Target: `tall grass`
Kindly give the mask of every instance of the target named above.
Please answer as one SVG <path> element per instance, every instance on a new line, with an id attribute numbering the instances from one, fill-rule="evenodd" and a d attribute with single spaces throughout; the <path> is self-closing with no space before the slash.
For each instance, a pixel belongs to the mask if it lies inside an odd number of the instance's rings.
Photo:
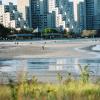
<path id="1" fill-rule="evenodd" d="M 41 84 L 37 83 L 39 84 L 34 84 L 34 85 L 31 83 L 22 83 L 24 84 L 20 83 L 19 85 L 15 85 L 15 86 L 13 90 L 8 86 L 0 86 L 0 100 L 99 100 L 100 98 L 100 86 L 95 84 L 85 84 L 78 82 L 71 82 L 68 84 Z M 17 88 L 18 90 L 15 89 Z"/>
<path id="2" fill-rule="evenodd" d="M 20 81 L 16 83 L 11 80 L 9 80 L 9 84 L 7 85 L 0 85 L 0 100 L 100 100 L 100 84 L 94 83 L 89 82 L 89 70 L 88 72 L 87 68 L 83 67 L 83 68 L 80 75 L 80 80 L 74 80 L 71 75 L 71 73 L 68 73 L 67 77 L 64 81 L 62 76 L 59 72 L 57 75 L 57 78 L 59 82 L 58 84 L 46 83 L 42 83 L 38 82 L 38 81 L 34 75 L 31 80 L 27 80 L 25 73 Z M 82 67 L 80 66 L 79 66 L 80 68 Z"/>
<path id="3" fill-rule="evenodd" d="M 49 84 L 45 83 L 45 84 L 43 83 L 39 84 L 41 83 L 33 84 L 32 82 L 28 82 L 22 83 L 15 85 L 11 86 L 7 85 L 6 87 L 6 85 L 2 86 L 1 84 L 0 89 L 0 100 L 99 100 L 100 98 L 100 85 L 90 83 L 84 84 L 78 81 L 73 81 L 75 82 L 71 82 L 67 84 Z"/>

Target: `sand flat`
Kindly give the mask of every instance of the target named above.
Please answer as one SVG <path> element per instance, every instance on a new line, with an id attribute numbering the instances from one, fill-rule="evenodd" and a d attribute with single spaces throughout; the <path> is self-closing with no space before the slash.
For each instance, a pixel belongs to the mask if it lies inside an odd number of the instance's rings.
<path id="1" fill-rule="evenodd" d="M 89 51 L 83 50 L 78 50 L 81 48 L 87 47 L 91 45 L 93 45 L 100 44 L 99 42 L 90 41 L 86 42 L 88 41 L 70 42 L 67 41 L 63 43 L 64 42 L 59 43 L 59 41 L 53 43 L 53 42 L 52 40 L 50 44 L 50 41 L 46 41 L 46 44 L 44 44 L 44 41 L 36 42 L 37 41 L 33 41 L 31 42 L 20 42 L 17 44 L 14 43 L 16 42 L 4 42 L 2 43 L 1 41 L 0 46 L 0 58 L 40 58 L 41 56 L 41 58 L 45 57 L 43 58 L 48 57 L 92 57 L 96 56 L 95 53 L 90 53 Z M 44 46 L 44 51 L 42 47 L 42 46 Z"/>

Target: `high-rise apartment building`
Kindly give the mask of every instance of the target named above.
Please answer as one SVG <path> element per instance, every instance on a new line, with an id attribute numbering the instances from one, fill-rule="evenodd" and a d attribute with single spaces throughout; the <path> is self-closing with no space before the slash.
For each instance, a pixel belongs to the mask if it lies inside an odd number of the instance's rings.
<path id="1" fill-rule="evenodd" d="M 32 27 L 31 22 L 31 11 L 30 4 L 31 0 L 17 0 L 17 8 L 20 13 L 22 13 L 22 16 L 23 18 L 26 22 L 28 27 Z"/>
<path id="2" fill-rule="evenodd" d="M 98 29 L 96 30 L 100 29 L 100 0 L 94 0 L 94 29 Z"/>
<path id="3" fill-rule="evenodd" d="M 66 9 L 67 9 L 66 16 L 66 24 L 68 28 L 69 26 L 70 31 L 75 31 L 76 30 L 75 27 L 74 12 L 74 6 L 73 2 L 68 2 Z"/>
<path id="4" fill-rule="evenodd" d="M 84 4 L 85 2 L 85 18 L 84 16 L 85 20 L 85 29 L 93 29 L 94 27 L 94 0 L 85 0 Z"/>
<path id="5" fill-rule="evenodd" d="M 22 14 L 17 11 L 17 6 L 16 5 L 12 5 L 14 4 L 10 2 L 9 3 L 8 5 L 0 5 L 0 23 L 4 25 L 5 27 L 16 28 L 17 29 L 26 27 L 26 24 L 22 17 Z"/>
<path id="6" fill-rule="evenodd" d="M 31 22 L 31 5 L 30 7 L 31 0 L 17 0 L 17 7 L 19 12 L 22 13 L 22 16 L 25 21 L 26 21 L 28 26 L 31 27 L 32 27 Z"/>
<path id="7" fill-rule="evenodd" d="M 29 24 L 30 21 L 30 26 L 33 28 L 37 28 L 37 26 L 39 30 L 42 31 L 43 29 L 48 27 L 53 28 L 64 28 L 62 29 L 66 28 L 66 17 L 65 19 L 66 15 L 65 16 L 66 12 L 66 8 L 65 5 L 67 4 L 66 1 L 67 0 L 18 0 L 18 10 L 22 13 L 24 18 Z M 64 7 L 64 11 L 63 9 L 62 7 Z"/>
<path id="8" fill-rule="evenodd" d="M 54 13 L 52 14 L 49 13 L 48 10 L 49 9 L 48 0 L 18 0 L 18 8 L 19 12 L 21 12 L 24 18 L 24 21 L 25 19 L 28 24 L 30 28 L 31 27 L 35 29 L 36 28 L 38 28 L 40 32 L 41 31 L 45 28 L 50 27 L 51 27 L 51 28 L 55 26 L 56 25 L 53 25 L 54 20 L 53 22 L 54 16 L 53 17 Z"/>
<path id="9" fill-rule="evenodd" d="M 98 5 L 100 1 L 100 0 L 86 0 L 82 1 L 78 0 L 73 0 L 73 5 L 74 17 L 73 15 L 74 19 L 74 24 L 73 22 L 74 29 L 73 27 L 74 32 L 77 31 L 75 32 L 80 32 L 85 29 L 98 29 L 100 26 L 99 27 L 100 19 L 100 15 L 98 14 L 97 14 L 100 10 L 97 9 L 100 7 L 99 5 L 98 7 Z"/>
<path id="10" fill-rule="evenodd" d="M 2 0 L 0 0 L 0 5 L 2 5 Z"/>
<path id="11" fill-rule="evenodd" d="M 78 1 L 80 0 L 73 0 L 73 4 L 74 14 L 74 19 L 77 23 L 78 18 L 78 14 L 77 16 L 78 12 L 77 13 L 78 9 Z"/>
<path id="12" fill-rule="evenodd" d="M 84 4 L 85 2 L 85 29 L 96 29 L 96 30 L 100 29 L 100 0 L 85 0 Z"/>
<path id="13" fill-rule="evenodd" d="M 65 20 L 63 15 L 64 11 L 62 9 L 63 4 L 62 6 L 63 2 L 64 1 L 60 0 L 59 1 L 57 0 L 48 0 L 48 12 L 54 14 L 52 12 L 56 13 L 55 14 L 54 22 L 53 23 L 55 22 L 55 27 L 61 29 L 65 29 L 66 26 L 64 25 L 66 25 Z M 62 1 L 62 4 L 61 2 Z"/>
<path id="14" fill-rule="evenodd" d="M 85 9 L 84 11 L 85 6 L 84 8 L 84 2 L 79 2 L 78 7 L 78 27 L 80 32 L 85 29 L 84 24 L 84 13 Z"/>
<path id="15" fill-rule="evenodd" d="M 38 26 L 39 31 L 41 31 L 46 28 L 48 27 L 52 27 L 50 28 L 54 27 L 53 22 L 53 14 L 50 14 L 48 11 L 49 7 L 48 9 L 49 5 L 48 7 L 48 0 L 31 0 L 30 6 L 31 8 L 31 18 L 32 28 L 37 28 Z"/>
<path id="16" fill-rule="evenodd" d="M 48 9 L 49 13 L 53 13 L 51 12 L 54 11 L 56 7 L 56 0 L 47 0 Z"/>
<path id="17" fill-rule="evenodd" d="M 79 21 L 78 23 L 79 19 L 79 15 L 77 14 L 79 14 L 78 10 L 79 12 L 78 6 L 80 2 L 80 0 L 73 0 L 73 7 L 74 17 L 73 15 L 74 18 L 73 29 L 75 33 L 80 33 L 80 32 Z"/>

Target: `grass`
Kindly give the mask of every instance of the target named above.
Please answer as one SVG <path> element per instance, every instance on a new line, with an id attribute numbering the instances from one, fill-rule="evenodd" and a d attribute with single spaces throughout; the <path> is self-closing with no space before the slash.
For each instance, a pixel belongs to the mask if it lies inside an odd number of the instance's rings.
<path id="1" fill-rule="evenodd" d="M 27 77 L 24 73 L 23 75 L 19 77 L 19 81 L 16 83 L 9 79 L 9 84 L 7 85 L 0 85 L 0 100 L 100 100 L 100 80 L 99 80 L 95 83 L 89 82 L 89 77 L 90 77 L 89 73 L 88 66 L 82 67 L 79 65 L 79 66 L 81 70 L 80 76 L 80 80 L 74 80 L 71 75 L 71 73 L 68 73 L 66 80 L 63 80 L 63 78 L 61 74 L 59 72 L 57 75 L 58 82 L 57 84 L 47 83 L 42 83 L 38 82 L 38 80 L 33 76 L 32 80 L 27 80 L 26 77 Z"/>
<path id="2" fill-rule="evenodd" d="M 0 100 L 99 100 L 100 98 L 100 84 L 86 83 L 81 82 L 83 81 L 79 81 L 71 80 L 70 82 L 68 81 L 69 82 L 64 82 L 57 84 L 44 83 L 40 83 L 35 80 L 35 78 L 32 79 L 34 80 L 29 81 L 25 80 L 19 83 L 15 83 L 10 80 L 10 84 L 8 85 L 0 85 Z"/>

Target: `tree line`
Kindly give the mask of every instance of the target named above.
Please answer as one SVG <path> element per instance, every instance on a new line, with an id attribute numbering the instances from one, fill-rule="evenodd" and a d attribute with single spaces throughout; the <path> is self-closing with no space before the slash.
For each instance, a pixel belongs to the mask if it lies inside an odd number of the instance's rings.
<path id="1" fill-rule="evenodd" d="M 18 30 L 12 28 L 8 28 L 4 27 L 1 23 L 0 25 L 0 39 L 2 39 L 6 38 L 10 35 L 17 34 L 31 34 L 35 37 L 37 37 L 42 38 L 40 37 L 45 38 L 60 38 L 58 37 L 65 38 L 73 38 L 82 37 L 80 38 L 89 37 L 100 37 L 100 30 L 84 30 L 80 33 L 74 33 L 73 31 L 69 31 L 69 33 L 66 29 L 62 30 L 59 30 L 51 28 L 46 28 L 41 32 L 34 32 L 34 29 L 30 28 L 32 29 L 22 29 L 18 31 Z"/>

